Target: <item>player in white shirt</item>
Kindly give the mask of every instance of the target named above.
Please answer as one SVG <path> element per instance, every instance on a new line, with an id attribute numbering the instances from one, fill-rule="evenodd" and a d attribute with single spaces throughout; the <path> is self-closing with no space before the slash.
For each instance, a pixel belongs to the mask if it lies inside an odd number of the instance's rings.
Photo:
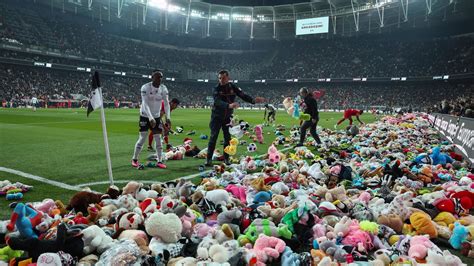
<path id="1" fill-rule="evenodd" d="M 157 162 L 156 166 L 163 169 L 167 167 L 162 160 L 162 143 L 159 124 L 162 123 L 160 117 L 162 102 L 163 100 L 166 119 L 166 123 L 169 128 L 171 126 L 170 115 L 170 107 L 167 87 L 161 83 L 163 73 L 159 70 L 154 70 L 152 73 L 152 82 L 144 84 L 141 88 L 141 95 L 142 101 L 140 109 L 139 132 L 139 138 L 136 144 L 132 160 L 132 167 L 139 167 L 138 157 L 147 139 L 148 134 L 148 130 L 152 130 L 155 143 Z"/>
<path id="2" fill-rule="evenodd" d="M 39 102 L 37 98 L 34 96 L 31 98 L 31 103 L 33 107 L 33 111 L 36 111 L 37 106 Z"/>

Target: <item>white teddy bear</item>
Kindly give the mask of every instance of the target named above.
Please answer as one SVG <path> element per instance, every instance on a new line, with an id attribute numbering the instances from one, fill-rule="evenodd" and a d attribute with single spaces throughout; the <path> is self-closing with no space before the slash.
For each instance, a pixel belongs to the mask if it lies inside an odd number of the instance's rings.
<path id="1" fill-rule="evenodd" d="M 156 212 L 152 214 L 151 213 L 150 217 L 145 220 L 145 226 L 146 232 L 150 235 L 154 237 L 158 237 L 160 239 L 165 243 L 176 243 L 181 236 L 182 229 L 182 225 L 181 221 L 177 215 L 173 213 L 164 214 L 160 212 Z"/>
<path id="2" fill-rule="evenodd" d="M 88 227 L 82 231 L 84 244 L 84 248 L 83 250 L 86 255 L 91 253 L 97 250 L 98 253 L 102 253 L 106 250 L 113 245 L 113 239 L 104 232 L 101 228 L 96 225 L 93 225 Z"/>

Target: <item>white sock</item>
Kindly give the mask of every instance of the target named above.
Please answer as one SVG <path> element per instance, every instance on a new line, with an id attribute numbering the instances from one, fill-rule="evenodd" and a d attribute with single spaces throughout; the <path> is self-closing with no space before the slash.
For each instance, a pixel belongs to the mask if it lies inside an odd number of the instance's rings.
<path id="1" fill-rule="evenodd" d="M 142 131 L 144 132 L 139 132 L 139 138 L 135 145 L 135 148 L 134 153 L 132 159 L 134 160 L 138 160 L 138 157 L 147 138 L 148 132 L 146 131 Z"/>
<path id="2" fill-rule="evenodd" d="M 153 136 L 155 141 L 155 145 L 157 158 L 157 162 L 162 162 L 162 143 L 161 134 L 154 134 Z"/>

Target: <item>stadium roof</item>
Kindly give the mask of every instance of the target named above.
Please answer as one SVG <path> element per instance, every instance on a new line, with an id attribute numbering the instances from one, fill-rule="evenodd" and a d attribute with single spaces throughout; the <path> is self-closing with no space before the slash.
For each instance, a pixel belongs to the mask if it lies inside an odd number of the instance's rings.
<path id="1" fill-rule="evenodd" d="M 149 27 L 153 31 L 168 31 L 192 36 L 243 39 L 274 39 L 295 38 L 296 20 L 319 17 L 329 17 L 329 34 L 335 35 L 350 36 L 366 32 L 389 32 L 393 27 L 401 29 L 428 26 L 438 23 L 468 18 L 472 20 L 474 13 L 474 0 L 315 0 L 300 2 L 304 0 L 67 0 L 66 5 L 64 0 L 36 0 L 47 4 L 51 3 L 59 7 L 67 8 L 73 5 L 76 13 L 81 12 L 96 18 L 123 23 L 129 28 Z"/>

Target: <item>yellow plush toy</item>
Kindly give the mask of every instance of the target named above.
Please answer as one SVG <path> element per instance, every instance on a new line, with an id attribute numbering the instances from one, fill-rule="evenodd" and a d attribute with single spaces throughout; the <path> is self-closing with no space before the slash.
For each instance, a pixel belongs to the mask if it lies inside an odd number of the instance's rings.
<path id="1" fill-rule="evenodd" d="M 441 212 L 432 220 L 435 222 L 439 225 L 448 227 L 451 224 L 455 224 L 453 223 L 457 220 L 456 219 L 453 214 L 452 214 L 448 212 Z"/>
<path id="2" fill-rule="evenodd" d="M 224 152 L 230 155 L 235 155 L 237 150 L 237 146 L 239 142 L 238 139 L 234 138 L 233 137 L 230 141 L 229 146 L 227 146 L 224 148 Z"/>
<path id="3" fill-rule="evenodd" d="M 426 234 L 430 236 L 430 238 L 436 238 L 438 234 L 435 226 L 429 215 L 423 212 L 419 211 L 413 213 L 410 217 L 410 222 L 412 226 L 415 230 L 418 235 L 421 235 Z"/>

